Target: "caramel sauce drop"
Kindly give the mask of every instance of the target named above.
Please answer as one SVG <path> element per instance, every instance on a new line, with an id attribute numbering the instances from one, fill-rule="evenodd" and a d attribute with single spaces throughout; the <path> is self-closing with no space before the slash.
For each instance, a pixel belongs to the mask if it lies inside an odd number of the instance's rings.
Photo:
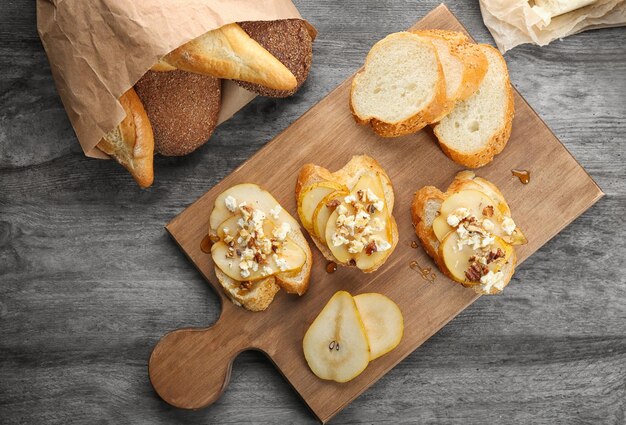
<path id="1" fill-rule="evenodd" d="M 418 248 L 418 243 L 416 241 L 412 241 L 411 244 L 411 248 L 416 249 Z"/>
<path id="2" fill-rule="evenodd" d="M 337 265 L 335 262 L 331 261 L 329 261 L 326 266 L 326 270 L 328 274 L 333 273 L 337 270 Z"/>
<path id="3" fill-rule="evenodd" d="M 213 243 L 209 235 L 207 234 L 202 240 L 200 246 L 201 251 L 204 253 L 208 254 L 211 252 L 211 248 L 213 244 Z"/>
<path id="4" fill-rule="evenodd" d="M 431 267 L 421 267 L 417 261 L 411 261 L 409 265 L 410 268 L 419 273 L 423 280 L 427 281 L 431 283 L 434 283 L 436 279 L 436 276 Z"/>
<path id="5" fill-rule="evenodd" d="M 511 170 L 513 176 L 517 177 L 522 184 L 528 184 L 530 181 L 530 172 L 527 170 L 522 170 L 515 169 Z"/>

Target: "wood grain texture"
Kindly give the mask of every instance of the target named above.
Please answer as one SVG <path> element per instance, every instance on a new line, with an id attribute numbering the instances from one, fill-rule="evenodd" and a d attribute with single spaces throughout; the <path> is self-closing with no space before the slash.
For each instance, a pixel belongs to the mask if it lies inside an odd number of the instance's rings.
<path id="1" fill-rule="evenodd" d="M 314 48 L 314 63 L 310 79 L 295 97 L 279 100 L 259 98 L 219 129 L 209 143 L 188 158 L 156 160 L 156 186 L 142 192 L 116 163 L 84 159 L 58 98 L 35 29 L 34 1 L 7 0 L 0 7 L 0 231 L 0 417 L 3 423 L 315 423 L 314 417 L 262 353 L 245 352 L 235 360 L 228 392 L 207 410 L 186 411 L 169 407 L 154 394 L 148 381 L 146 364 L 152 348 L 165 330 L 188 326 L 207 326 L 217 320 L 220 302 L 161 227 L 286 127 L 359 67 L 372 44 L 388 33 L 410 25 L 439 3 L 435 1 L 382 2 L 373 0 L 296 1 L 299 10 L 321 31 Z M 626 83 L 620 77 L 626 73 L 624 27 L 578 34 L 545 47 L 521 46 L 506 54 L 513 83 L 608 195 L 521 265 L 503 297 L 481 298 L 333 419 L 333 423 L 534 423 L 624 423 L 626 391 L 626 276 L 623 218 L 626 214 Z M 491 42 L 475 1 L 456 1 L 447 4 L 480 42 Z"/>

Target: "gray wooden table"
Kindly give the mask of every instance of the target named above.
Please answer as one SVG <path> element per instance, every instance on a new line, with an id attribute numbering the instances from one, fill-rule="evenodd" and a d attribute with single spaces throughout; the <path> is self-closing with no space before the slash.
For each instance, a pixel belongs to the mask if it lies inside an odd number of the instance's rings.
<path id="1" fill-rule="evenodd" d="M 182 411 L 166 405 L 152 391 L 145 368 L 152 347 L 166 331 L 183 326 L 207 326 L 219 315 L 218 299 L 166 234 L 163 225 L 287 126 L 359 67 L 370 46 L 384 35 L 407 27 L 438 4 L 434 1 L 325 0 L 296 2 L 300 10 L 318 29 L 313 69 L 305 88 L 286 101 L 258 98 L 218 130 L 208 144 L 189 157 L 156 159 L 156 182 L 151 189 L 142 192 L 116 163 L 84 158 L 55 90 L 35 26 L 35 6 L 33 0 L 1 0 L 0 15 L 0 423 L 146 423 L 315 423 L 314 417 L 263 355 L 249 351 L 236 358 L 229 388 L 218 402 L 202 411 Z M 520 46 L 506 55 L 514 84 L 608 195 L 522 265 L 504 295 L 480 299 L 335 418 L 333 423 L 626 423 L 626 28 L 581 33 L 543 48 Z M 492 43 L 475 0 L 448 3 L 478 41 Z"/>

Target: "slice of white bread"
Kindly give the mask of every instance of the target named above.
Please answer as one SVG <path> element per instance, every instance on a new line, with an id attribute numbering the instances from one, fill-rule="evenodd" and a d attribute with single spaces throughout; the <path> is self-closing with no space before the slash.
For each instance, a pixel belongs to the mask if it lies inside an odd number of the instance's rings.
<path id="1" fill-rule="evenodd" d="M 415 232 L 425 250 L 433 259 L 441 271 L 449 277 L 453 279 L 439 254 L 440 243 L 433 230 L 433 222 L 439 214 L 442 204 L 447 197 L 460 191 L 474 189 L 482 191 L 498 204 L 498 208 L 505 215 L 510 216 L 510 209 L 499 189 L 489 181 L 475 176 L 472 171 L 464 171 L 457 174 L 445 193 L 433 186 L 425 186 L 415 193 L 411 208 L 412 221 L 415 228 Z M 503 266 L 502 270 L 506 287 L 513 275 L 517 261 L 514 249 L 508 263 Z M 502 292 L 493 286 L 487 293 L 479 282 L 458 282 L 465 286 L 472 287 L 478 294 L 494 294 Z"/>
<path id="2" fill-rule="evenodd" d="M 325 168 L 312 164 L 305 164 L 300 171 L 296 185 L 295 192 L 296 199 L 299 204 L 302 202 L 302 195 L 303 189 L 315 183 L 326 181 L 336 182 L 346 186 L 350 189 L 354 187 L 363 175 L 369 173 L 376 173 L 380 176 L 383 188 L 385 200 L 390 215 L 390 219 L 392 236 L 391 247 L 388 251 L 390 256 L 398 243 L 399 237 L 397 225 L 392 213 L 395 200 L 392 183 L 389 177 L 384 170 L 376 160 L 366 155 L 353 156 L 350 161 L 343 167 L 339 170 L 333 173 Z M 343 264 L 335 258 L 326 244 L 321 241 L 316 237 L 311 229 L 307 229 L 312 239 L 320 251 L 327 260 L 348 266 L 354 266 L 351 264 Z M 372 267 L 363 271 L 368 273 L 376 270 L 383 264 L 386 259 L 376 264 Z"/>
<path id="3" fill-rule="evenodd" d="M 443 70 L 437 54 L 437 50 L 427 38 L 408 32 L 400 32 L 389 35 L 374 45 L 367 56 L 363 70 L 356 74 L 352 81 L 350 105 L 355 120 L 360 124 L 369 124 L 376 133 L 384 137 L 393 137 L 415 133 L 439 117 L 446 106 L 446 91 Z"/>
<path id="4" fill-rule="evenodd" d="M 473 168 L 480 167 L 488 163 L 499 153 L 503 150 L 511 134 L 512 122 L 514 114 L 514 98 L 505 61 L 501 54 L 493 47 L 486 45 L 478 45 L 487 58 L 489 65 L 487 72 L 478 90 L 471 96 L 465 100 L 457 103 L 454 109 L 434 127 L 434 132 L 444 153 L 456 162 L 465 166 Z"/>
<path id="5" fill-rule="evenodd" d="M 280 219 L 287 222 L 290 226 L 288 237 L 304 251 L 306 260 L 300 269 L 288 272 L 282 272 L 257 281 L 243 282 L 232 279 L 216 266 L 215 274 L 225 293 L 234 303 L 252 311 L 263 311 L 271 304 L 275 295 L 281 288 L 291 294 L 303 295 L 308 289 L 312 264 L 312 254 L 308 242 L 303 234 L 297 221 L 283 209 L 280 212 Z M 209 233 L 216 236 L 218 229 L 210 226 Z M 279 205 L 273 197 L 265 204 Z M 224 201 L 221 195 L 216 199 L 216 203 Z M 257 185 L 246 185 L 251 187 L 255 187 L 262 191 Z M 226 193 L 229 189 L 222 194 Z"/>
<path id="6" fill-rule="evenodd" d="M 156 70 L 168 70 L 167 65 L 186 71 L 211 75 L 220 78 L 238 80 L 260 85 L 277 90 L 291 90 L 296 88 L 298 84 L 296 78 L 288 68 L 252 38 L 237 23 L 232 23 L 206 33 L 188 42 L 166 55 L 157 65 Z"/>

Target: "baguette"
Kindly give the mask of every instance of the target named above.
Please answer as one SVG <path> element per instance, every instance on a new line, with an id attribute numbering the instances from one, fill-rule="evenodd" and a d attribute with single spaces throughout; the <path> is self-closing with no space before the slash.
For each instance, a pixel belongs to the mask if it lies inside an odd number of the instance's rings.
<path id="1" fill-rule="evenodd" d="M 441 192 L 438 188 L 431 186 L 424 187 L 415 193 L 411 208 L 411 214 L 415 232 L 427 254 L 433 259 L 440 270 L 446 275 L 466 287 L 470 287 L 476 292 L 483 295 L 500 293 L 512 278 L 517 261 L 515 250 L 511 248 L 511 254 L 501 268 L 502 276 L 502 282 L 495 286 L 480 281 L 460 280 L 451 273 L 442 256 L 442 246 L 433 229 L 433 223 L 440 213 L 444 201 L 449 197 L 462 191 L 479 191 L 488 196 L 494 203 L 493 207 L 505 217 L 511 217 L 510 209 L 502 194 L 497 187 L 487 180 L 477 177 L 470 171 L 464 171 L 457 174 L 445 193 Z M 524 244 L 527 240 L 516 226 L 513 235 L 517 240 L 512 244 Z"/>
<path id="2" fill-rule="evenodd" d="M 514 100 L 513 91 L 510 83 L 506 63 L 501 54 L 493 47 L 486 45 L 478 45 L 489 61 L 488 70 L 481 83 L 479 90 L 467 99 L 458 103 L 452 111 L 434 126 L 434 133 L 439 141 L 442 150 L 454 161 L 467 167 L 474 168 L 481 167 L 492 161 L 494 157 L 504 149 L 511 133 L 514 110 Z"/>
<path id="3" fill-rule="evenodd" d="M 149 120 L 141 101 L 134 90 L 131 88 L 122 95 L 119 100 L 126 113 L 125 118 L 96 145 L 99 149 L 112 157 L 128 170 L 140 187 L 146 188 L 152 185 L 154 177 L 153 167 L 154 145 L 153 131 Z"/>
<path id="4" fill-rule="evenodd" d="M 385 202 L 389 216 L 389 222 L 391 238 L 391 245 L 384 255 L 368 267 L 361 269 L 367 273 L 373 272 L 380 268 L 397 245 L 399 238 L 397 225 L 392 213 L 395 200 L 392 184 L 387 174 L 377 161 L 366 155 L 355 156 L 341 169 L 333 173 L 325 168 L 312 164 L 305 164 L 300 171 L 296 185 L 295 192 L 300 220 L 315 244 L 326 259 L 345 266 L 354 267 L 358 264 L 339 260 L 332 252 L 327 243 L 322 240 L 316 233 L 314 228 L 306 217 L 303 208 L 304 197 L 306 189 L 321 183 L 329 183 L 344 187 L 349 191 L 355 186 L 362 176 L 367 175 L 378 176 L 381 182 Z"/>
<path id="5" fill-rule="evenodd" d="M 289 69 L 270 53 L 254 40 L 236 23 L 232 23 L 206 33 L 188 42 L 166 55 L 162 61 L 169 65 L 185 71 L 205 74 L 220 78 L 245 81 L 253 84 L 257 84 L 276 90 L 292 90 L 298 86 L 296 78 Z"/>
<path id="6" fill-rule="evenodd" d="M 350 101 L 351 111 L 358 124 L 370 125 L 377 134 L 384 137 L 394 137 L 414 133 L 438 119 L 448 107 L 444 74 L 436 49 L 427 38 L 408 32 L 400 32 L 389 35 L 374 45 L 367 56 L 363 70 L 356 74 L 352 82 Z"/>

